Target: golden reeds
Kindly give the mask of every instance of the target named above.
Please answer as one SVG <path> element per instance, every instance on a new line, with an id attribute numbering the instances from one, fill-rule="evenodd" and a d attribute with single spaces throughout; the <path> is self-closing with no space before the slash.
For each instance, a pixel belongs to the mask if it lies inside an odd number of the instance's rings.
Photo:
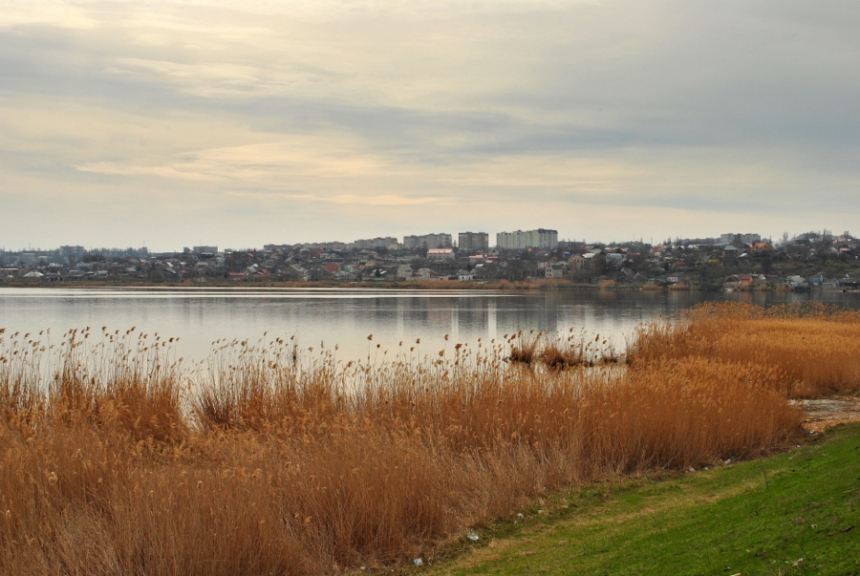
<path id="1" fill-rule="evenodd" d="M 704 358 L 720 361 L 750 363 L 780 370 L 779 386 L 792 398 L 806 398 L 835 393 L 851 393 L 860 390 L 860 312 L 834 309 L 818 304 L 773 307 L 768 309 L 739 303 L 710 303 L 692 310 L 682 322 L 675 324 L 651 324 L 641 326 L 628 354 L 631 362 L 643 364 L 668 358 Z"/>
<path id="2" fill-rule="evenodd" d="M 489 519 L 511 516 L 530 499 L 566 485 L 649 470 L 705 465 L 731 457 L 750 457 L 790 442 L 799 431 L 800 413 L 785 402 L 801 360 L 786 366 L 727 343 L 729 324 L 739 327 L 738 342 L 768 327 L 776 334 L 795 333 L 792 356 L 812 362 L 806 343 L 842 342 L 857 320 L 826 311 L 819 314 L 729 309 L 699 309 L 680 327 L 644 327 L 631 347 L 632 365 L 611 367 L 604 359 L 618 357 L 603 339 L 571 334 L 554 340 L 545 334 L 521 334 L 489 347 L 455 344 L 453 353 L 419 359 L 404 351 L 388 361 L 338 363 L 329 348 L 315 354 L 299 351 L 293 341 L 215 343 L 210 360 L 193 370 L 182 369 L 158 336 L 87 330 L 69 333 L 52 349 L 46 338 L 0 334 L 0 574 L 327 574 L 358 566 L 378 566 L 430 555 L 434 547 Z M 838 368 L 808 366 L 803 378 L 828 380 L 851 372 L 847 363 Z M 506 362 L 523 339 L 533 348 L 530 361 Z M 789 339 L 762 349 L 786 351 Z"/>
<path id="3" fill-rule="evenodd" d="M 553 369 L 562 369 L 570 367 L 590 367 L 626 363 L 626 358 L 616 352 L 614 347 L 609 341 L 598 334 L 591 339 L 583 332 L 576 334 L 571 327 L 567 336 L 556 334 L 552 336 L 546 332 L 518 332 L 508 337 L 510 352 L 507 359 L 512 362 L 530 365 L 540 363 Z"/>

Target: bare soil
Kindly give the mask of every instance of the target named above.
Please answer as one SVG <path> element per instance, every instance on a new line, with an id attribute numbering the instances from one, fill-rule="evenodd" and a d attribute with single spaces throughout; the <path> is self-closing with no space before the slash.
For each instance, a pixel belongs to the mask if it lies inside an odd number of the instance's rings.
<path id="1" fill-rule="evenodd" d="M 860 397 L 834 397 L 819 399 L 795 400 L 791 404 L 802 407 L 804 414 L 803 428 L 811 433 L 818 433 L 830 427 L 844 423 L 860 421 Z"/>

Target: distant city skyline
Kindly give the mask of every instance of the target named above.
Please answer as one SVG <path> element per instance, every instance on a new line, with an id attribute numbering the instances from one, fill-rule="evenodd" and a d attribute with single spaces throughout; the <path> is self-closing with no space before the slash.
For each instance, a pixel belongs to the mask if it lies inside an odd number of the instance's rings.
<path id="1" fill-rule="evenodd" d="M 382 0 L 91 2 L 83 0 L 0 1 L 0 247 L 10 250 L 71 244 L 87 246 L 147 246 L 156 251 L 203 244 L 242 247 L 419 234 L 478 230 L 490 233 L 552 227 L 560 238 L 600 242 L 717 236 L 728 231 L 750 231 L 774 238 L 819 229 L 854 230 L 860 212 L 860 76 L 853 71 L 860 56 L 860 13 L 852 1 L 677 3 L 664 0 L 419 0 L 399 4 Z"/>
<path id="2" fill-rule="evenodd" d="M 777 246 L 812 237 L 841 241 L 845 238 L 854 238 L 848 230 L 838 232 L 828 229 L 811 230 L 797 234 L 786 233 L 776 239 L 752 232 L 730 232 L 717 235 L 693 237 L 668 236 L 657 239 L 636 239 L 601 241 L 592 241 L 585 239 L 559 238 L 556 230 L 542 228 L 528 231 L 519 230 L 495 234 L 496 242 L 489 242 L 490 234 L 483 232 L 461 232 L 457 234 L 437 233 L 403 236 L 401 241 L 391 236 L 345 240 L 336 239 L 290 243 L 266 243 L 261 246 L 230 246 L 208 245 L 176 246 L 161 250 L 155 250 L 148 246 L 87 246 L 68 244 L 56 246 L 10 249 L 0 246 L 0 254 L 11 254 L 56 252 L 68 257 L 73 255 L 79 258 L 86 253 L 102 254 L 114 256 L 188 252 L 194 255 L 241 251 L 273 250 L 286 246 L 322 247 L 331 249 L 368 250 L 386 249 L 405 252 L 450 247 L 459 248 L 470 252 L 492 249 L 515 251 L 533 249 L 552 251 L 560 245 L 571 246 L 616 246 L 642 243 L 649 246 L 658 246 L 680 242 L 684 244 L 700 241 L 715 245 L 737 244 L 742 245 L 751 245 L 761 241 Z"/>

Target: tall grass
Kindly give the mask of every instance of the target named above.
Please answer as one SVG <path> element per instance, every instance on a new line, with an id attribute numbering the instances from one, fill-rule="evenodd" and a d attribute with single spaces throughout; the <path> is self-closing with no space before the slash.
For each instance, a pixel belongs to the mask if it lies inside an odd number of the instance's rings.
<path id="1" fill-rule="evenodd" d="M 778 381 L 787 395 L 794 398 L 807 398 L 836 393 L 852 393 L 860 390 L 860 312 L 841 310 L 818 304 L 773 307 L 768 309 L 741 303 L 710 303 L 692 310 L 683 321 L 676 324 L 649 324 L 641 326 L 628 354 L 632 362 L 646 365 L 656 360 L 702 358 L 726 362 L 745 363 L 777 369 L 779 373 Z"/>
<path id="2" fill-rule="evenodd" d="M 188 369 L 172 359 L 169 341 L 135 332 L 69 332 L 56 347 L 27 335 L 0 336 L 0 574 L 320 574 L 431 557 L 434 549 L 491 519 L 511 516 L 530 499 L 567 485 L 664 468 L 684 469 L 731 457 L 745 458 L 782 446 L 798 434 L 801 415 L 786 402 L 786 369 L 749 357 L 694 354 L 680 334 L 698 334 L 697 322 L 717 326 L 722 316 L 749 315 L 757 323 L 759 311 L 696 311 L 681 328 L 644 327 L 631 347 L 633 364 L 615 367 L 595 362 L 510 362 L 512 341 L 456 346 L 431 357 L 404 350 L 386 361 L 339 362 L 333 349 L 299 350 L 294 341 L 277 338 L 256 344 L 215 342 L 209 361 Z M 570 334 L 554 342 L 541 334 L 541 354 L 552 347 L 570 359 L 592 358 L 604 344 Z M 780 320 L 825 338 L 827 326 L 857 322 L 835 314 L 786 314 Z"/>
<path id="3" fill-rule="evenodd" d="M 572 327 L 566 335 L 531 331 L 527 333 L 520 331 L 508 337 L 510 352 L 507 360 L 528 364 L 541 363 L 553 369 L 561 369 L 569 367 L 589 367 L 622 363 L 627 359 L 617 352 L 611 342 L 597 334 L 592 339 L 583 331 L 576 334 Z"/>

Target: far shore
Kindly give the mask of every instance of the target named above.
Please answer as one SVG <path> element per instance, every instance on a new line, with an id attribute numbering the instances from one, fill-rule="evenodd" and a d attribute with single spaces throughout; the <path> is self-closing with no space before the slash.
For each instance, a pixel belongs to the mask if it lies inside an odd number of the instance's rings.
<path id="1" fill-rule="evenodd" d="M 500 291 L 637 291 L 655 293 L 686 292 L 709 292 L 781 293 L 793 290 L 784 286 L 726 289 L 685 284 L 668 285 L 635 283 L 619 284 L 612 281 L 601 281 L 597 283 L 574 282 L 557 279 L 533 279 L 518 281 L 498 280 L 476 281 L 442 280 L 347 282 L 325 281 L 238 281 L 214 279 L 204 282 L 189 280 L 178 282 L 129 281 L 28 281 L 0 282 L 0 288 L 55 288 L 59 289 L 78 288 L 165 288 L 172 289 L 195 288 L 288 289 L 366 289 L 397 290 L 477 290 Z M 842 288 L 835 291 L 847 293 L 860 293 L 860 290 Z M 813 292 L 820 292 L 824 288 L 818 287 L 807 290 Z"/>

